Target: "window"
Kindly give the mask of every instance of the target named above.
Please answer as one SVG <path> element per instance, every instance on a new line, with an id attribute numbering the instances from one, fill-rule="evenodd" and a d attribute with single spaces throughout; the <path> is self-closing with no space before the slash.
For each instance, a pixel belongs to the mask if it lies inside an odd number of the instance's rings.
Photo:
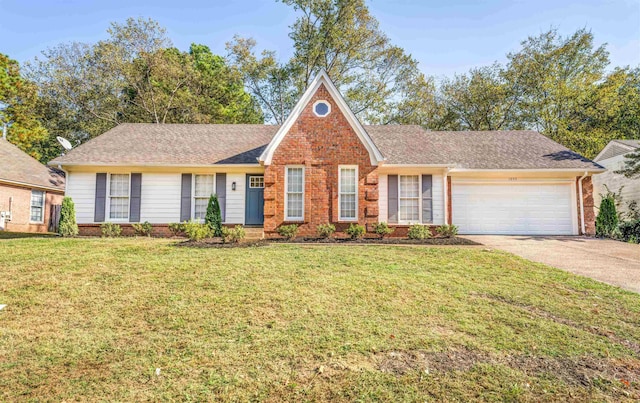
<path id="1" fill-rule="evenodd" d="M 357 181 L 358 183 L 357 167 L 353 166 L 339 166 L 339 220 L 352 221 L 357 221 L 358 216 L 357 213 L 357 201 L 358 197 L 357 192 Z"/>
<path id="2" fill-rule="evenodd" d="M 249 187 L 252 188 L 264 188 L 264 177 L 262 176 L 250 176 L 250 180 Z"/>
<path id="3" fill-rule="evenodd" d="M 130 181 L 129 174 L 111 174 L 109 184 L 109 218 L 116 220 L 126 220 L 129 216 L 129 189 Z"/>
<path id="4" fill-rule="evenodd" d="M 285 189 L 285 220 L 303 220 L 304 212 L 304 167 L 286 167 Z"/>
<path id="5" fill-rule="evenodd" d="M 194 175 L 194 220 L 204 220 L 210 196 L 215 193 L 214 184 L 214 175 Z"/>
<path id="6" fill-rule="evenodd" d="M 313 111 L 315 115 L 319 117 L 323 117 L 327 116 L 330 112 L 331 108 L 330 104 L 327 101 L 321 100 L 320 101 L 316 101 L 313 106 Z"/>
<path id="7" fill-rule="evenodd" d="M 30 221 L 35 222 L 42 223 L 44 216 L 44 199 L 45 199 L 43 191 L 32 190 L 31 194 L 30 215 Z"/>
<path id="8" fill-rule="evenodd" d="M 420 204 L 420 180 L 418 175 L 401 175 L 399 178 L 399 222 L 419 222 Z"/>

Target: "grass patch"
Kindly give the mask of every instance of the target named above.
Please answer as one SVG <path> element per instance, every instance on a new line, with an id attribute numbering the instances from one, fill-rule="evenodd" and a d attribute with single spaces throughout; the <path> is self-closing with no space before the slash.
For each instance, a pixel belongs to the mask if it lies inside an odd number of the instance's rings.
<path id="1" fill-rule="evenodd" d="M 58 235 L 54 233 L 38 233 L 16 232 L 0 231 L 0 240 L 5 239 L 11 239 L 34 238 L 40 238 L 55 237 Z"/>
<path id="2" fill-rule="evenodd" d="M 0 314 L 0 400 L 304 400 L 558 400 L 632 400 L 640 397 L 640 297 L 633 293 L 495 251 L 456 247 L 440 248 L 384 246 L 312 246 L 277 244 L 254 248 L 175 248 L 175 241 L 139 238 L 135 239 L 17 239 L 0 243 L 0 303 L 9 304 Z"/>

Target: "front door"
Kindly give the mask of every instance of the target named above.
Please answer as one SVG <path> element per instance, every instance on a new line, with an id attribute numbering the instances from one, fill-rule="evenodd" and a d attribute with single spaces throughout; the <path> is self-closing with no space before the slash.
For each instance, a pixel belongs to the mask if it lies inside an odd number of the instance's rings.
<path id="1" fill-rule="evenodd" d="M 245 225 L 263 225 L 264 219 L 264 175 L 246 175 L 246 195 L 245 218 Z"/>

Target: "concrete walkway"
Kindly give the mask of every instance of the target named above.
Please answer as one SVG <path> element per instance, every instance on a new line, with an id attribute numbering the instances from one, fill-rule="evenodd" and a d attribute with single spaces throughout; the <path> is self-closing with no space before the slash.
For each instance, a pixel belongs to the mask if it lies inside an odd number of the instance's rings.
<path id="1" fill-rule="evenodd" d="M 490 235 L 476 236 L 463 236 L 463 237 L 483 244 L 488 247 L 503 250 L 533 261 L 542 263 L 574 273 L 592 278 L 599 281 L 618 286 L 625 289 L 640 293 L 640 245 L 609 240 L 581 237 L 557 236 L 552 237 L 538 236 L 498 236 Z"/>

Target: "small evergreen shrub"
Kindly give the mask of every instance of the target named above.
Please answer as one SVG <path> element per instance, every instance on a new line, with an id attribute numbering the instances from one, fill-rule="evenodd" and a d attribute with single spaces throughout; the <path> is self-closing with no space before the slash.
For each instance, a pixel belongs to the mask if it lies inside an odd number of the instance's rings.
<path id="1" fill-rule="evenodd" d="M 317 230 L 318 234 L 321 238 L 329 238 L 335 233 L 336 229 L 335 225 L 331 224 L 332 223 L 329 223 L 325 224 L 321 224 L 317 226 Z"/>
<path id="2" fill-rule="evenodd" d="M 205 222 L 210 228 L 212 233 L 214 237 L 219 237 L 223 235 L 222 230 L 222 220 L 220 207 L 217 195 L 214 194 L 210 196 L 205 217 Z"/>
<path id="3" fill-rule="evenodd" d="M 70 197 L 66 196 L 63 199 L 60 212 L 60 218 L 58 230 L 59 234 L 63 236 L 73 236 L 78 235 L 78 228 L 76 220 L 75 209 L 74 203 Z"/>
<path id="4" fill-rule="evenodd" d="M 443 225 L 436 228 L 436 232 L 440 237 L 445 238 L 450 238 L 456 236 L 458 233 L 458 227 L 454 225 Z"/>
<path id="5" fill-rule="evenodd" d="M 168 226 L 169 231 L 171 232 L 173 236 L 180 236 L 184 234 L 185 232 L 185 224 L 183 223 L 170 223 Z"/>
<path id="6" fill-rule="evenodd" d="M 193 241 L 198 241 L 202 240 L 211 236 L 211 231 L 210 227 L 206 224 L 202 224 L 198 222 L 193 220 L 189 220 L 188 222 L 184 223 L 184 231 L 188 238 Z"/>
<path id="7" fill-rule="evenodd" d="M 345 232 L 352 238 L 350 239 L 358 239 L 362 238 L 365 234 L 366 230 L 364 226 L 358 224 L 352 223 L 347 229 Z"/>
<path id="8" fill-rule="evenodd" d="M 121 235 L 122 230 L 120 225 L 114 223 L 106 222 L 102 224 L 101 223 L 100 229 L 101 228 L 102 237 L 117 237 Z"/>
<path id="9" fill-rule="evenodd" d="M 296 236 L 298 231 L 298 225 L 296 224 L 288 224 L 290 225 L 284 225 L 280 226 L 277 230 L 278 234 L 289 240 L 293 240 Z"/>
<path id="10" fill-rule="evenodd" d="M 420 240 L 424 239 L 431 238 L 432 236 L 431 232 L 428 226 L 418 224 L 410 225 L 407 235 L 409 239 L 415 239 Z"/>
<path id="11" fill-rule="evenodd" d="M 611 237 L 614 235 L 614 231 L 618 226 L 618 217 L 616 211 L 615 200 L 610 191 L 609 193 L 603 196 L 598 215 L 596 219 L 596 236 L 601 237 Z"/>
<path id="12" fill-rule="evenodd" d="M 236 243 L 245 238 L 246 234 L 245 229 L 240 225 L 236 225 L 234 228 L 222 227 L 221 232 L 222 230 L 222 237 L 224 242 Z"/>
<path id="13" fill-rule="evenodd" d="M 626 221 L 620 224 L 617 229 L 618 235 L 620 239 L 626 242 L 639 243 L 640 237 L 640 220 L 636 220 L 632 221 Z"/>
<path id="14" fill-rule="evenodd" d="M 136 223 L 132 224 L 132 227 L 136 236 L 150 236 L 152 231 L 152 224 L 147 221 L 143 222 L 145 223 Z"/>
<path id="15" fill-rule="evenodd" d="M 376 234 L 380 235 L 381 238 L 383 238 L 388 235 L 389 235 L 395 231 L 395 228 L 389 227 L 387 223 L 385 222 L 381 222 L 373 225 L 373 229 Z"/>

